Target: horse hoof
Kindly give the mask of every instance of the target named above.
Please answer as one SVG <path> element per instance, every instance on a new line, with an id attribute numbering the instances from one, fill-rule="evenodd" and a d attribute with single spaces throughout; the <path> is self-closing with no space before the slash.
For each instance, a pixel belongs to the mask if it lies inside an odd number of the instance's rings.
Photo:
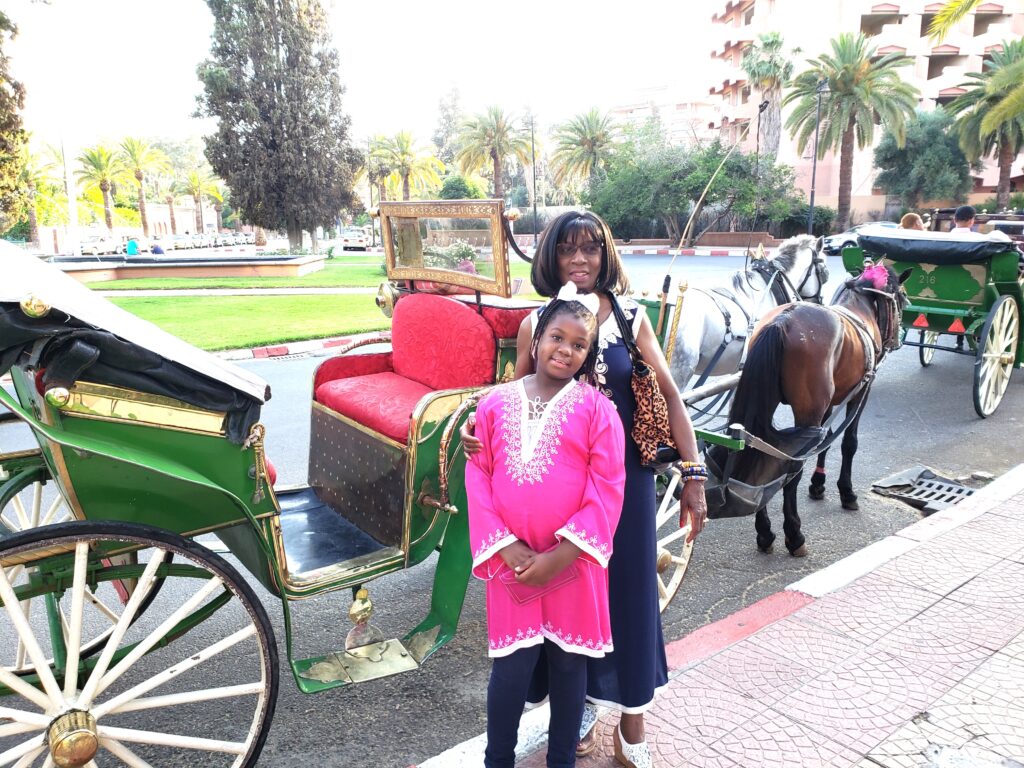
<path id="1" fill-rule="evenodd" d="M 809 496 L 812 500 L 820 500 L 824 499 L 825 495 L 825 490 L 824 486 L 815 486 L 811 485 L 808 490 Z"/>
<path id="2" fill-rule="evenodd" d="M 774 549 L 773 544 L 763 547 L 759 544 L 758 547 L 759 551 L 764 554 L 772 554 Z"/>
<path id="3" fill-rule="evenodd" d="M 805 543 L 800 545 L 797 549 L 790 551 L 790 555 L 794 557 L 804 557 L 808 555 L 808 550 Z"/>
<path id="4" fill-rule="evenodd" d="M 842 509 L 850 511 L 859 511 L 859 505 L 856 497 L 849 499 L 841 500 L 841 505 Z"/>

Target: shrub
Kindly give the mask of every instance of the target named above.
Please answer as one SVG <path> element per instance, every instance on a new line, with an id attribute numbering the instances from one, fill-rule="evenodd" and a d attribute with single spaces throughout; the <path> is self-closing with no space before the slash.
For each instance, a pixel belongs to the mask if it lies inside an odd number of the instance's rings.
<path id="1" fill-rule="evenodd" d="M 425 266 L 468 272 L 475 272 L 475 262 L 477 254 L 474 248 L 464 241 L 456 241 L 447 246 L 426 246 L 423 251 Z"/>

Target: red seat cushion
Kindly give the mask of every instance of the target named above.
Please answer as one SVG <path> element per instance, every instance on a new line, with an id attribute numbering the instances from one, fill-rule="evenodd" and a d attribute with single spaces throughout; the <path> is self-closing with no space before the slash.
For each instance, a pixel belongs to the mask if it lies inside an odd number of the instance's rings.
<path id="1" fill-rule="evenodd" d="M 420 399 L 434 390 L 418 382 L 390 371 L 325 382 L 316 388 L 315 401 L 367 427 L 403 444 L 407 441 L 413 410 Z"/>
<path id="2" fill-rule="evenodd" d="M 455 299 L 429 294 L 410 294 L 396 303 L 392 325 L 392 363 L 394 372 L 421 384 L 431 390 L 476 387 L 492 383 L 495 377 L 497 346 L 491 326 L 474 309 Z"/>
<path id="3" fill-rule="evenodd" d="M 276 484 L 277 476 L 277 471 L 270 459 L 265 457 L 264 458 L 268 482 L 270 486 L 274 486 Z"/>

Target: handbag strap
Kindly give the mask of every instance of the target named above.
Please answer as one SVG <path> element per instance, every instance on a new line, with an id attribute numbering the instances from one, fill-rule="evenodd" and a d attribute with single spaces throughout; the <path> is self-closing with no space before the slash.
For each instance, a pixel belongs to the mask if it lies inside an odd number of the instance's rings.
<path id="1" fill-rule="evenodd" d="M 613 294 L 609 294 L 612 311 L 614 315 L 625 345 L 634 364 L 644 361 L 637 344 L 631 327 L 625 316 L 625 314 L 620 305 L 617 297 Z"/>

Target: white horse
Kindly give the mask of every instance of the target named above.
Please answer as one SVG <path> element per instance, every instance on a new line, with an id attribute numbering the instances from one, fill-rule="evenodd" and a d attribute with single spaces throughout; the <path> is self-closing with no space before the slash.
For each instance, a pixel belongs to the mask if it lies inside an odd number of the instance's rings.
<path id="1" fill-rule="evenodd" d="M 824 257 L 817 249 L 817 239 L 809 235 L 798 235 L 783 242 L 772 258 L 751 260 L 746 269 L 736 271 L 728 282 L 708 289 L 692 287 L 685 292 L 671 360 L 671 373 L 680 391 L 686 391 L 694 374 L 716 376 L 734 373 L 739 369 L 748 331 L 766 311 L 778 305 L 798 300 L 808 300 L 821 303 L 821 291 L 829 276 Z"/>

